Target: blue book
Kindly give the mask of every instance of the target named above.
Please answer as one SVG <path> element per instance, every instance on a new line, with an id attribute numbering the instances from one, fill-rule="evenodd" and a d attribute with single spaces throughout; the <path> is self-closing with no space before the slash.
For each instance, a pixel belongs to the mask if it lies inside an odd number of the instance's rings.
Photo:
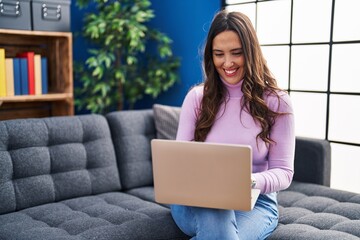
<path id="1" fill-rule="evenodd" d="M 47 62 L 47 58 L 42 57 L 41 60 L 41 72 L 42 88 L 42 94 L 47 94 L 48 92 L 48 79 Z"/>
<path id="2" fill-rule="evenodd" d="M 14 94 L 17 95 L 21 95 L 21 85 L 20 64 L 20 59 L 18 58 L 13 58 L 13 62 L 14 80 Z"/>
<path id="3" fill-rule="evenodd" d="M 21 91 L 22 95 L 27 95 L 29 94 L 28 77 L 28 60 L 25 58 L 21 58 L 19 59 L 20 63 L 20 67 Z"/>

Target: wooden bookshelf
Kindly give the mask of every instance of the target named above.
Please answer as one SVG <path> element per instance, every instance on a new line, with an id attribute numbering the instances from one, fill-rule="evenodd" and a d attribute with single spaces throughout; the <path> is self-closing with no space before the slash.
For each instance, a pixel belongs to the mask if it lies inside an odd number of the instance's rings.
<path id="1" fill-rule="evenodd" d="M 20 52 L 32 51 L 48 59 L 48 94 L 38 95 L 24 95 L 0 97 L 0 120 L 20 118 L 32 118 L 52 116 L 74 115 L 73 84 L 72 42 L 72 33 L 68 32 L 56 32 L 32 31 L 0 29 L 0 48 L 5 48 L 5 53 L 7 58 L 16 57 L 16 54 Z"/>

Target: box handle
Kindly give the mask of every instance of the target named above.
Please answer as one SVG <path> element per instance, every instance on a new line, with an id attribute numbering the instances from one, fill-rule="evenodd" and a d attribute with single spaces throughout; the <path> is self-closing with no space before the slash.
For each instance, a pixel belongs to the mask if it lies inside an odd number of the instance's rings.
<path id="1" fill-rule="evenodd" d="M 5 2 L 1 0 L 0 1 L 0 15 L 13 17 L 17 17 L 21 15 L 20 3 L 19 1 L 13 2 Z"/>
<path id="2" fill-rule="evenodd" d="M 61 5 L 54 6 L 46 5 L 48 4 L 43 4 L 42 7 L 42 18 L 45 20 L 56 21 L 60 21 L 61 17 Z"/>

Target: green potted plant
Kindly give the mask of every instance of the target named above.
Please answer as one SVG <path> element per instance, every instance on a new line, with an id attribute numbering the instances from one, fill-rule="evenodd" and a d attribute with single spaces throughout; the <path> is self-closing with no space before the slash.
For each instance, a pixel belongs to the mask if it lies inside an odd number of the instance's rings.
<path id="1" fill-rule="evenodd" d="M 155 98 L 161 93 L 167 90 L 179 80 L 177 72 L 180 65 L 179 59 L 173 56 L 171 46 L 172 40 L 165 34 L 155 29 L 150 29 L 146 24 L 154 17 L 154 12 L 150 8 L 151 2 L 147 0 L 77 0 L 77 5 L 81 8 L 85 8 L 90 2 L 95 5 L 96 11 L 87 13 L 84 18 L 84 26 L 81 34 L 95 47 L 88 50 L 89 56 L 84 63 L 75 65 L 75 78 L 80 82 L 75 90 L 76 97 L 75 104 L 78 109 L 86 109 L 94 113 L 99 113 L 103 114 L 114 109 L 120 110 L 124 108 L 124 100 L 131 109 L 136 102 L 145 95 L 149 95 Z"/>

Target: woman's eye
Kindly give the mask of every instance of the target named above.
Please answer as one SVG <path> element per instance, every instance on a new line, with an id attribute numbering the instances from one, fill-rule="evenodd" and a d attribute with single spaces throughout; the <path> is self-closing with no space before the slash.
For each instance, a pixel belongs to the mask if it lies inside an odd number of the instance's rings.
<path id="1" fill-rule="evenodd" d="M 213 54 L 217 57 L 220 57 L 224 55 L 220 53 L 219 53 L 217 53 Z"/>
<path id="2" fill-rule="evenodd" d="M 238 56 L 244 54 L 241 52 L 235 52 L 232 54 Z"/>

